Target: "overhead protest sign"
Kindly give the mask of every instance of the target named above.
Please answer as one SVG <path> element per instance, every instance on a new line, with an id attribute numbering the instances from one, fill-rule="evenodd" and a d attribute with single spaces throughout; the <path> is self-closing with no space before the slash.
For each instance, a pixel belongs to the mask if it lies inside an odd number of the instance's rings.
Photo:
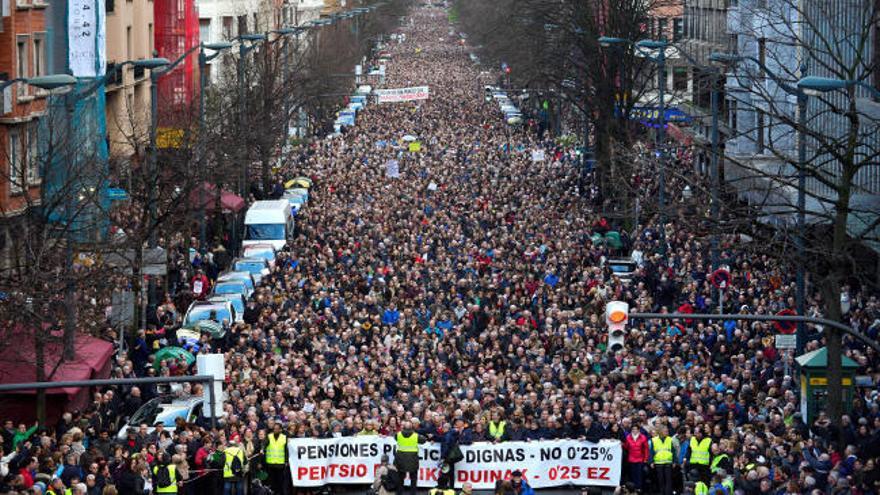
<path id="1" fill-rule="evenodd" d="M 463 460 L 455 464 L 455 485 L 458 489 L 466 482 L 472 483 L 476 490 L 493 489 L 496 481 L 510 478 L 513 470 L 520 470 L 531 487 L 540 488 L 570 485 L 593 486 L 619 486 L 621 472 L 622 447 L 619 441 L 605 441 L 598 443 L 574 440 L 557 440 L 533 442 L 506 442 L 499 444 L 481 442 L 461 447 Z M 290 469 L 295 487 L 316 487 L 331 484 L 367 484 L 372 483 L 382 455 L 388 455 L 392 462 L 397 444 L 393 438 L 381 436 L 360 436 L 325 439 L 297 438 L 288 441 Z M 420 462 L 418 486 L 424 488 L 435 487 L 439 476 L 440 446 L 437 442 L 419 445 Z"/>
<path id="2" fill-rule="evenodd" d="M 389 160 L 386 164 L 386 177 L 391 178 L 399 178 L 400 176 L 399 168 L 399 164 L 398 160 Z"/>
<path id="3" fill-rule="evenodd" d="M 415 87 L 375 90 L 374 93 L 377 97 L 379 103 L 389 103 L 409 101 L 424 100 L 428 99 L 430 96 L 429 86 L 423 86 L 421 87 Z"/>

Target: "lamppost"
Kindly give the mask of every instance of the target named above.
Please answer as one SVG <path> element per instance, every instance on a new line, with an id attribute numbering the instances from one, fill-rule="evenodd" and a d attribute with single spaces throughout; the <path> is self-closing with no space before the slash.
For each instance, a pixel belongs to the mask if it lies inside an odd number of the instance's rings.
<path id="1" fill-rule="evenodd" d="M 200 73 L 199 86 L 199 163 L 199 206 L 198 210 L 199 220 L 199 247 L 203 250 L 207 249 L 206 240 L 206 230 L 207 232 L 205 205 L 206 201 L 204 197 L 205 191 L 205 175 L 207 162 L 205 156 L 206 109 L 206 100 L 205 89 L 208 83 L 207 76 L 208 62 L 220 55 L 222 51 L 232 48 L 233 44 L 229 42 L 219 42 L 215 43 L 201 43 L 199 51 L 199 69 Z M 206 49 L 214 52 L 208 56 Z"/>
<path id="2" fill-rule="evenodd" d="M 635 42 L 621 38 L 601 36 L 598 40 L 601 46 L 606 47 L 630 45 L 643 51 L 656 51 L 657 55 L 653 56 L 646 54 L 645 57 L 657 65 L 659 74 L 658 89 L 658 101 L 659 124 L 655 135 L 657 151 L 660 162 L 658 177 L 659 192 L 658 196 L 660 227 L 660 253 L 665 259 L 666 251 L 666 237 L 665 230 L 666 226 L 665 205 L 665 132 L 666 118 L 665 114 L 666 64 L 666 50 L 669 46 L 669 42 L 653 40 L 643 40 Z"/>
<path id="3" fill-rule="evenodd" d="M 785 92 L 797 98 L 798 128 L 798 159 L 797 216 L 798 234 L 795 241 L 798 256 L 796 278 L 796 298 L 797 314 L 805 316 L 805 241 L 806 223 L 805 219 L 806 159 L 806 135 L 807 93 L 800 88 L 800 82 L 795 88 L 780 78 L 758 59 L 754 57 L 725 53 L 712 53 L 709 58 L 717 62 L 729 65 L 734 65 L 743 61 L 749 61 L 756 64 L 763 71 Z M 800 321 L 797 324 L 797 339 L 796 350 L 797 354 L 801 354 L 805 343 L 806 333 L 804 322 Z"/>
<path id="4" fill-rule="evenodd" d="M 0 82 L 0 93 L 12 85 L 20 82 L 41 89 L 50 90 L 68 86 L 75 84 L 76 80 L 73 76 L 65 74 L 54 74 L 52 75 L 40 76 L 28 78 L 17 78 Z"/>

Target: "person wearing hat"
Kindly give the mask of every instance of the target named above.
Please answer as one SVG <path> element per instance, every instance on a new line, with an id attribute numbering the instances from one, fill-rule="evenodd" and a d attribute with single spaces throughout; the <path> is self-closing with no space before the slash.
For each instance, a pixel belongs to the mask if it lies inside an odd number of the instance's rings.
<path id="1" fill-rule="evenodd" d="M 264 449 L 265 453 L 265 459 L 269 481 L 269 485 L 273 492 L 279 495 L 286 495 L 288 491 L 287 474 L 289 472 L 287 468 L 287 439 L 282 430 L 282 426 L 280 422 L 276 422 L 273 427 L 273 431 L 267 435 Z"/>
<path id="2" fill-rule="evenodd" d="M 522 471 L 518 470 L 514 470 L 511 474 L 511 483 L 513 491 L 516 495 L 535 495 L 534 489 L 529 485 L 523 477 Z"/>

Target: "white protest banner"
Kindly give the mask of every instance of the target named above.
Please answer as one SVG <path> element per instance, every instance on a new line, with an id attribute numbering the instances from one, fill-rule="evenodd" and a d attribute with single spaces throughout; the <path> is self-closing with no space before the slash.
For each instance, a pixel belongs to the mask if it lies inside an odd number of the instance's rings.
<path id="1" fill-rule="evenodd" d="M 497 480 L 509 479 L 513 470 L 519 469 L 532 488 L 542 488 L 569 485 L 598 486 L 619 486 L 621 472 L 622 447 L 619 441 L 604 441 L 597 443 L 575 440 L 552 440 L 533 442 L 508 442 L 496 444 L 482 442 L 460 447 L 465 458 L 455 465 L 455 485 L 458 489 L 466 482 L 471 482 L 476 490 L 493 489 Z M 386 453 L 393 462 L 396 443 L 393 438 L 381 436 L 359 436 L 328 439 L 290 439 L 288 443 L 291 474 L 295 487 L 315 487 L 330 484 L 371 484 L 382 455 Z M 440 445 L 435 443 L 420 445 L 419 487 L 435 487 L 439 475 Z"/>
<path id="2" fill-rule="evenodd" d="M 91 78 L 102 76 L 106 70 L 105 35 L 105 0 L 69 0 L 68 5 L 68 61 L 73 76 Z"/>
<path id="3" fill-rule="evenodd" d="M 532 162 L 541 162 L 545 160 L 545 151 L 543 150 L 533 150 L 531 153 L 531 158 Z"/>
<path id="4" fill-rule="evenodd" d="M 374 93 L 378 98 L 378 103 L 389 103 L 420 100 L 427 100 L 430 96 L 430 91 L 428 86 L 421 87 L 415 87 L 375 90 Z"/>
<path id="5" fill-rule="evenodd" d="M 386 177 L 391 178 L 400 178 L 399 167 L 399 162 L 396 160 L 390 160 L 386 162 Z"/>

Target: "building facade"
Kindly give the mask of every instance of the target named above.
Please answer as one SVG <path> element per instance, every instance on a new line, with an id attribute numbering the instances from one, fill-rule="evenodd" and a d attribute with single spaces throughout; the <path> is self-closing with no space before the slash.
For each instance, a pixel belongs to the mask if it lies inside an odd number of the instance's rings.
<path id="1" fill-rule="evenodd" d="M 138 151 L 147 140 L 150 106 L 150 80 L 148 71 L 128 65 L 121 69 L 108 82 L 105 89 L 106 95 L 106 116 L 109 150 L 112 158 L 125 161 Z M 105 0 L 106 16 L 106 39 L 107 73 L 112 75 L 119 64 L 129 61 L 151 58 L 154 46 L 153 0 Z"/>
<path id="2" fill-rule="evenodd" d="M 15 219 L 25 212 L 28 206 L 39 202 L 41 181 L 38 148 L 40 128 L 40 119 L 46 115 L 48 92 L 21 83 L 6 88 L 0 99 L 0 175 L 0 259 L 0 266 L 8 266 L 14 238 Z M 48 75 L 47 50 L 47 33 L 45 20 L 46 4 L 39 0 L 1 0 L 2 20 L 0 32 L 0 71 L 2 80 Z"/>

